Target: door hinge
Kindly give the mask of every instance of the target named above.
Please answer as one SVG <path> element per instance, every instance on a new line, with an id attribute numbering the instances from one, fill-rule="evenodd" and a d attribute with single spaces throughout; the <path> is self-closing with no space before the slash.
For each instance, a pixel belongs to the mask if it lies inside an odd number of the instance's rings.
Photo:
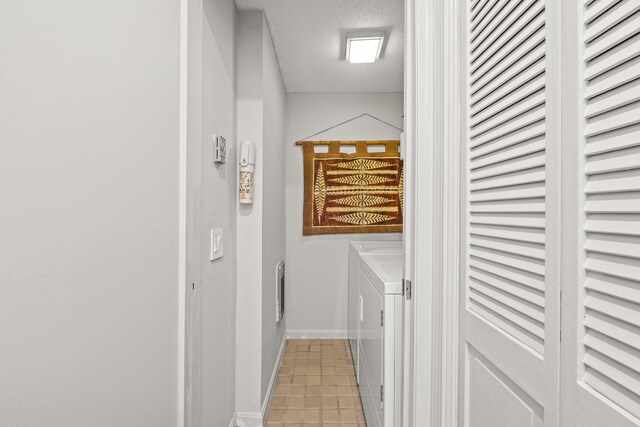
<path id="1" fill-rule="evenodd" d="M 381 409 L 384 409 L 384 385 L 381 385 L 380 388 L 380 395 Z"/>
<path id="2" fill-rule="evenodd" d="M 412 297 L 412 284 L 411 280 L 405 279 L 403 279 L 403 296 L 404 294 L 406 300 L 410 300 Z"/>
<path id="3" fill-rule="evenodd" d="M 384 325 L 384 310 L 381 310 L 381 316 L 380 321 L 382 328 Z"/>

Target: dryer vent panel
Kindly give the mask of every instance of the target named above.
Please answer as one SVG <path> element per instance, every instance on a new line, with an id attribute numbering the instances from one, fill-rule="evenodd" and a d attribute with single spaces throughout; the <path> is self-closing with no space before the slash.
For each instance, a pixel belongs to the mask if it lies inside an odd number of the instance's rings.
<path id="1" fill-rule="evenodd" d="M 283 318 L 285 310 L 285 263 L 286 262 L 282 261 L 277 264 L 276 269 L 276 322 L 279 322 Z"/>

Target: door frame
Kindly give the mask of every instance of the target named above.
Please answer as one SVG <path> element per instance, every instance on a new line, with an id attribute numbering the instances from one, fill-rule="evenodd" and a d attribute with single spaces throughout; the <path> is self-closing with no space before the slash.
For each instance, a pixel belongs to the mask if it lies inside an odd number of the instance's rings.
<path id="1" fill-rule="evenodd" d="M 461 74 L 458 1 L 434 0 L 427 2 L 416 0 L 405 0 L 405 134 L 408 147 L 406 161 L 411 172 L 407 207 L 409 220 L 406 232 L 410 237 L 405 249 L 407 260 L 404 277 L 413 283 L 412 298 L 405 301 L 405 328 L 404 407 L 403 426 L 458 426 L 458 328 L 460 260 L 460 210 L 462 193 L 460 188 L 461 160 L 460 80 Z"/>

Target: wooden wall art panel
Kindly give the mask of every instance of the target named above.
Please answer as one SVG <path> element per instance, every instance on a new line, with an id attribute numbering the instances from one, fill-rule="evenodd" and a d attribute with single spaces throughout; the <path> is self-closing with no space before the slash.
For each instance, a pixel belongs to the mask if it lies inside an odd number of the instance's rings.
<path id="1" fill-rule="evenodd" d="M 327 234 L 402 232 L 403 216 L 403 164 L 398 151 L 400 140 L 388 141 L 305 141 L 296 143 L 303 146 L 304 162 L 304 184 L 303 235 Z M 341 146 L 355 146 L 355 153 L 341 153 Z M 384 152 L 368 152 L 368 146 L 384 146 Z M 329 146 L 329 151 L 324 153 L 315 152 L 314 146 Z"/>

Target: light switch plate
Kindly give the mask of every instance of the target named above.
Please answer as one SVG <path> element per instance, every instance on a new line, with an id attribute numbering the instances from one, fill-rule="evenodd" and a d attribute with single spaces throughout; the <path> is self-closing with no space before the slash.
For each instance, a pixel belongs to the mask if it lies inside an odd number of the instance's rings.
<path id="1" fill-rule="evenodd" d="M 222 257 L 223 255 L 223 229 L 212 229 L 210 232 L 210 260 L 213 261 Z"/>

